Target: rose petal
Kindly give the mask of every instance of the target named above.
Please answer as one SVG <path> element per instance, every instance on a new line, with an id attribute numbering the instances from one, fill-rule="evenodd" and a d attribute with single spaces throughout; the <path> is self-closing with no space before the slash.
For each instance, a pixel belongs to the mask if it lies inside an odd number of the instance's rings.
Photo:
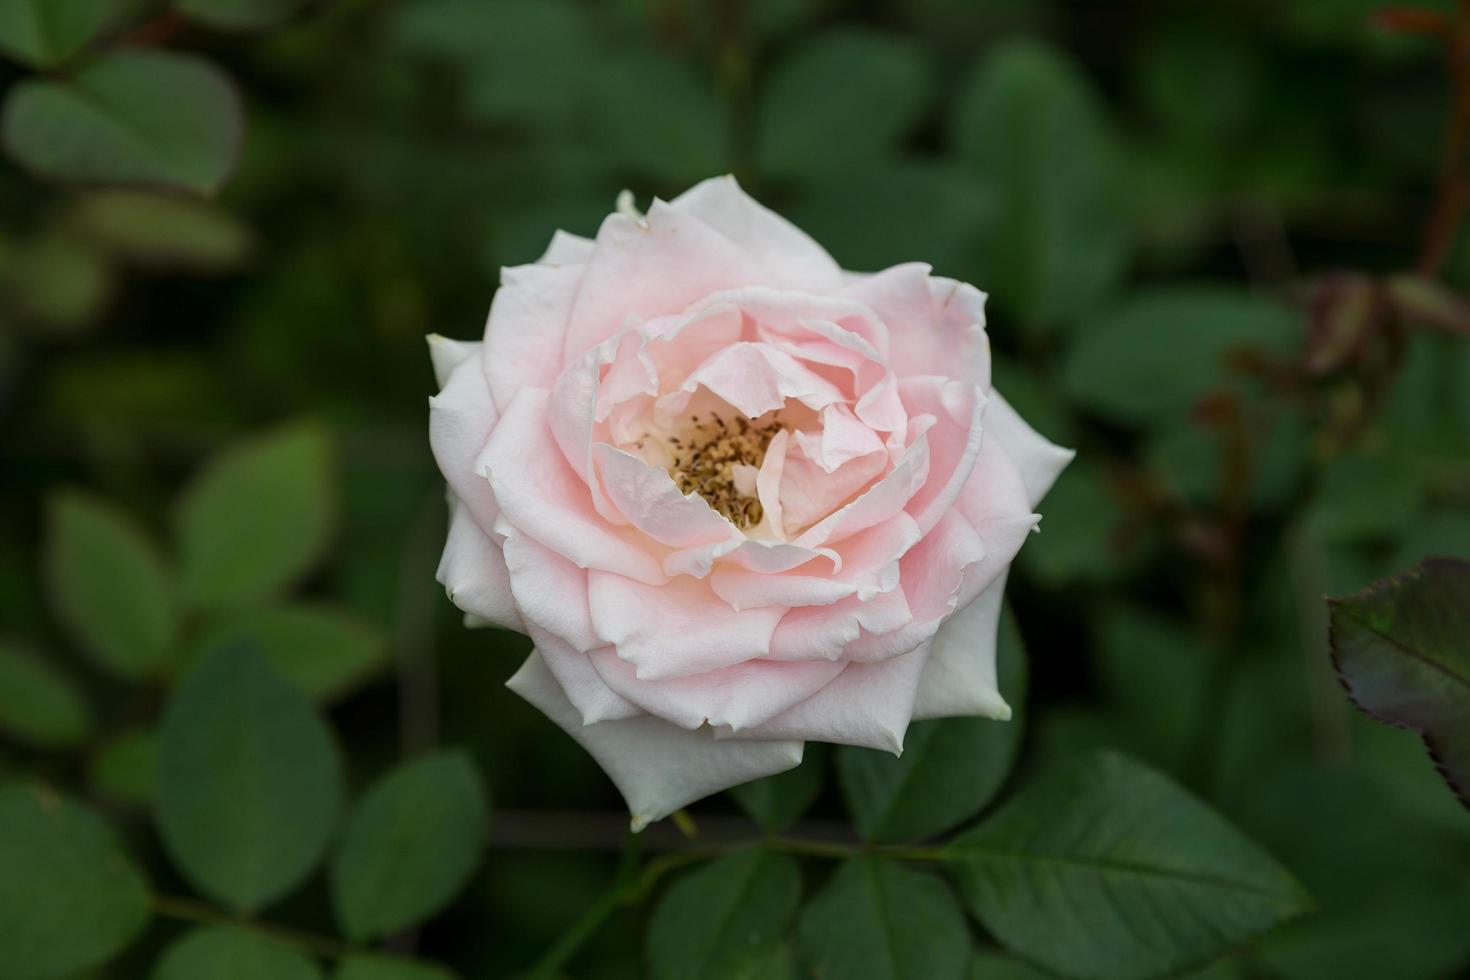
<path id="1" fill-rule="evenodd" d="M 777 607 L 736 612 L 712 592 L 708 582 L 681 575 L 656 588 L 617 575 L 593 571 L 588 576 L 592 627 L 604 643 L 615 645 L 618 656 L 634 665 L 639 679 L 655 680 L 698 673 L 758 658 L 769 648 L 771 636 L 785 609 Z"/>
<path id="2" fill-rule="evenodd" d="M 651 466 L 629 453 L 606 444 L 598 444 L 592 448 L 601 476 L 601 487 L 607 499 L 629 523 L 654 539 L 670 547 L 683 549 L 724 541 L 742 540 L 742 534 L 729 520 L 715 510 L 698 494 L 682 494 L 666 470 Z"/>
<path id="3" fill-rule="evenodd" d="M 566 697 L 576 709 L 583 725 L 641 717 L 647 714 L 644 710 L 623 698 L 611 689 L 596 670 L 587 654 L 576 650 L 559 639 L 533 625 L 529 625 L 528 632 L 540 655 Z"/>
<path id="4" fill-rule="evenodd" d="M 501 286 L 494 296 L 485 329 L 484 369 L 496 407 L 503 412 L 523 385 L 542 388 L 550 388 L 561 369 L 569 316 L 585 267 L 576 263 L 568 266 L 526 265 L 501 269 Z"/>
<path id="5" fill-rule="evenodd" d="M 914 706 L 914 720 L 953 716 L 979 716 L 1009 721 L 1012 711 L 999 692 L 996 671 L 996 643 L 1006 573 L 1002 572 L 976 599 L 944 621 L 933 638 L 930 657 L 921 675 Z"/>
<path id="6" fill-rule="evenodd" d="M 454 340 L 437 334 L 432 334 L 427 337 L 431 360 L 437 384 L 442 389 L 447 382 L 452 371 L 464 360 L 480 354 L 482 344 L 478 342 L 470 342 Z"/>
<path id="7" fill-rule="evenodd" d="M 590 258 L 594 247 L 593 240 L 566 232 L 562 230 L 557 230 L 543 255 L 537 260 L 538 264 L 556 266 L 572 265 L 584 263 Z"/>
<path id="8" fill-rule="evenodd" d="M 985 294 L 965 283 L 930 275 L 930 267 L 922 263 L 907 263 L 854 279 L 843 292 L 873 309 L 887 326 L 892 342 L 890 365 L 900 378 L 935 374 L 988 389 L 990 382 L 990 354 L 985 332 Z"/>
<path id="9" fill-rule="evenodd" d="M 575 738 L 605 769 L 628 803 L 635 831 L 698 799 L 751 780 L 785 771 L 800 764 L 803 745 L 798 741 L 716 741 L 708 730 L 687 731 L 651 716 L 585 725 L 538 653 L 533 653 L 507 685 L 530 702 Z"/>
<path id="10" fill-rule="evenodd" d="M 659 561 L 632 537 L 636 532 L 610 526 L 594 509 L 587 485 L 573 473 L 551 435 L 547 415 L 548 391 L 525 387 L 511 401 L 475 466 L 487 475 L 503 514 L 516 528 L 582 567 L 614 572 L 655 585 L 666 580 Z"/>
<path id="11" fill-rule="evenodd" d="M 785 660 L 836 659 L 842 656 L 847 645 L 857 639 L 864 631 L 876 634 L 889 633 L 912 621 L 912 614 L 902 588 L 881 592 L 866 601 L 853 595 L 827 606 L 802 606 L 789 609 L 779 622 L 772 638 L 768 659 Z"/>
<path id="12" fill-rule="evenodd" d="M 982 440 L 982 420 L 987 398 L 974 386 L 937 377 L 903 379 L 900 383 L 900 392 L 910 412 L 933 416 L 937 423 L 927 432 L 930 457 L 928 478 L 907 502 L 905 508 L 915 519 L 926 534 L 951 507 L 973 470 Z"/>
<path id="13" fill-rule="evenodd" d="M 429 439 L 432 451 L 440 470 L 450 487 L 486 532 L 493 530 L 500 509 L 490 486 L 476 468 L 475 461 L 484 448 L 497 421 L 497 415 L 478 357 L 467 356 L 460 359 L 452 369 L 441 392 L 430 399 Z"/>
<path id="14" fill-rule="evenodd" d="M 843 664 L 823 661 L 792 662 L 750 661 L 698 674 L 655 680 L 638 679 L 632 666 L 608 648 L 590 654 L 592 663 L 609 687 L 644 710 L 684 728 L 695 729 L 705 724 L 737 732 L 760 724 L 794 706 L 826 685 L 843 670 Z"/>
<path id="15" fill-rule="evenodd" d="M 436 580 L 445 587 L 449 599 L 464 612 L 499 626 L 524 631 L 524 625 L 513 600 L 506 563 L 501 550 L 459 501 L 451 501 L 451 521 L 445 545 L 436 574 Z"/>
<path id="16" fill-rule="evenodd" d="M 603 644 L 593 628 L 588 599 L 588 572 L 563 556 L 539 543 L 503 520 L 495 528 L 503 535 L 502 550 L 512 593 L 523 620 L 530 626 L 538 627 L 583 654 Z"/>
<path id="17" fill-rule="evenodd" d="M 1033 508 L 1042 500 L 1060 474 L 1075 456 L 1075 451 L 1053 444 L 1031 427 L 997 391 L 992 391 L 985 413 L 983 424 L 988 437 L 996 440 L 1019 471 L 1030 504 Z"/>

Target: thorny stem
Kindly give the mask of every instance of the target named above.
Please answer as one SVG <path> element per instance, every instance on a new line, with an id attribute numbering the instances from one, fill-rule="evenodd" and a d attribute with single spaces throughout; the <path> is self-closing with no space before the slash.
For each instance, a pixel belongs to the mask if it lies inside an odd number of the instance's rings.
<path id="1" fill-rule="evenodd" d="M 1466 141 L 1470 141 L 1470 0 L 1461 0 L 1459 18 L 1448 39 L 1449 57 L 1454 90 L 1453 107 L 1442 150 L 1438 190 L 1425 239 L 1416 269 L 1421 275 L 1432 276 L 1439 271 L 1453 246 L 1470 200 L 1470 181 L 1465 172 Z"/>
<path id="2" fill-rule="evenodd" d="M 272 942 L 293 947 L 316 956 L 332 959 L 338 959 L 357 951 L 356 947 L 327 936 L 242 917 L 233 916 L 206 903 L 180 896 L 156 895 L 152 903 L 153 911 L 159 916 L 198 924 L 228 926 L 248 931 Z"/>

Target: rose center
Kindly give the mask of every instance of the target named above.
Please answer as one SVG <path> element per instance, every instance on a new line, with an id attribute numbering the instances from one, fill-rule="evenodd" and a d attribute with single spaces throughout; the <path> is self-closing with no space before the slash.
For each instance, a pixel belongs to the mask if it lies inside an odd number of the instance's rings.
<path id="1" fill-rule="evenodd" d="M 760 523 L 764 514 L 756 490 L 756 478 L 769 444 L 781 427 L 778 421 L 753 422 L 742 416 L 726 419 L 714 413 L 691 416 L 689 425 L 678 435 L 668 438 L 674 461 L 666 468 L 682 493 L 698 493 L 714 509 L 742 529 L 748 529 Z"/>

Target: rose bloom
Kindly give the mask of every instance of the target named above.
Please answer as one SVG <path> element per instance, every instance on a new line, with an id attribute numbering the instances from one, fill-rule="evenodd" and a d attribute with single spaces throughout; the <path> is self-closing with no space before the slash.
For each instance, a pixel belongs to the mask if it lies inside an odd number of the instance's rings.
<path id="1" fill-rule="evenodd" d="M 1033 509 L 1073 455 L 1037 435 L 992 387 L 982 292 L 911 262 L 872 274 L 845 273 L 817 243 L 724 178 L 709 180 L 641 216 L 625 205 L 604 220 L 594 241 L 558 232 L 539 262 L 503 270 L 482 343 L 430 339 L 440 393 L 429 402 L 432 450 L 451 491 L 452 524 L 437 577 L 471 625 L 494 624 L 528 633 L 536 648 L 508 684 L 578 740 L 608 772 L 629 804 L 635 830 L 703 796 L 799 765 L 805 739 L 900 751 L 911 720 L 958 715 L 1010 717 L 996 684 L 995 641 L 1007 568 L 1040 519 Z"/>

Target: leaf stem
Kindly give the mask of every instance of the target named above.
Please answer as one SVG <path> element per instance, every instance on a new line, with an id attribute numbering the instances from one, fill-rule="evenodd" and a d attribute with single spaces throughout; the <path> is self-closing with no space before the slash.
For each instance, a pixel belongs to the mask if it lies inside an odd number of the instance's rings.
<path id="1" fill-rule="evenodd" d="M 233 915 L 204 902 L 179 896 L 155 895 L 152 902 L 153 910 L 157 916 L 204 925 L 230 926 L 251 932 L 270 941 L 293 947 L 319 957 L 337 959 L 357 951 L 355 946 L 327 936 Z"/>

